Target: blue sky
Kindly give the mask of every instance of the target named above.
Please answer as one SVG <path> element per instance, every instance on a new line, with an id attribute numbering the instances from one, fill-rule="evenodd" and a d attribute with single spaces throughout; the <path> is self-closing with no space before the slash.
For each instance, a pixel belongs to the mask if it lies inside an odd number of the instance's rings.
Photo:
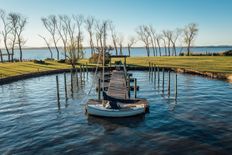
<path id="1" fill-rule="evenodd" d="M 199 26 L 199 34 L 195 42 L 195 45 L 232 45 L 232 22 L 231 18 L 232 12 L 232 0 L 0 0 L 0 8 L 8 12 L 19 12 L 27 17 L 28 17 L 29 22 L 24 33 L 27 40 L 26 46 L 44 46 L 43 41 L 36 34 L 46 34 L 45 30 L 41 22 L 40 17 L 52 14 L 66 14 L 70 15 L 75 14 L 82 14 L 86 16 L 92 15 L 99 19 L 111 19 L 115 24 L 118 32 L 126 36 L 135 35 L 135 29 L 138 25 L 145 24 L 151 24 L 159 31 L 166 29 L 174 29 L 177 27 L 183 27 L 187 24 L 193 22 L 197 23 Z"/>

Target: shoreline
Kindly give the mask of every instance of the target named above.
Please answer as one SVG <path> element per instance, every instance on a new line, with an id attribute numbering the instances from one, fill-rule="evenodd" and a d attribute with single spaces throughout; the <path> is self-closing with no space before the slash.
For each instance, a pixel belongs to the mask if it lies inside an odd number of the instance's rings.
<path id="1" fill-rule="evenodd" d="M 167 67 L 161 67 L 159 68 L 164 68 L 165 71 L 173 71 L 179 73 L 192 75 L 196 75 L 209 78 L 227 81 L 227 82 L 231 82 L 232 80 L 232 74 L 221 73 L 209 72 L 203 72 L 190 69 L 181 68 Z M 3 85 L 26 79 L 44 76 L 50 75 L 59 74 L 66 72 L 71 72 L 71 69 L 56 69 L 58 70 L 53 70 L 37 72 L 30 73 L 13 76 L 2 78 L 0 80 L 0 85 Z M 133 67 L 129 66 L 128 68 L 127 66 L 128 71 L 148 71 L 149 69 L 149 67 L 145 66 L 139 66 Z M 89 73 L 90 72 L 94 72 L 95 70 L 95 68 L 88 68 Z M 114 67 L 109 68 L 108 66 L 107 70 L 111 70 L 116 68 Z M 79 70 L 80 72 L 80 68 L 76 68 L 78 72 Z M 101 69 L 101 68 L 102 67 L 98 68 Z"/>

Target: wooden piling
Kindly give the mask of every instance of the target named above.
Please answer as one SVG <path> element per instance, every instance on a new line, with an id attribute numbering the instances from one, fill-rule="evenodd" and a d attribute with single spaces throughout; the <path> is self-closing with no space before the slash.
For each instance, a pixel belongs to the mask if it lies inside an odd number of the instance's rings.
<path id="1" fill-rule="evenodd" d="M 170 69 L 168 72 L 168 98 L 170 95 Z"/>
<path id="2" fill-rule="evenodd" d="M 67 93 L 67 86 L 66 73 L 64 71 L 64 81 L 65 95 L 65 100 L 67 101 L 68 100 Z"/>
<path id="3" fill-rule="evenodd" d="M 73 98 L 73 72 L 71 70 L 70 76 L 71 80 L 70 78 L 71 84 L 71 95 Z"/>
<path id="4" fill-rule="evenodd" d="M 88 77 L 88 66 L 86 61 L 86 69 L 87 79 Z"/>
<path id="5" fill-rule="evenodd" d="M 127 80 L 128 92 L 128 98 L 130 98 L 130 78 L 129 74 Z"/>
<path id="6" fill-rule="evenodd" d="M 163 77 L 162 82 L 162 91 L 164 94 L 164 76 L 165 76 L 164 72 L 164 68 L 162 68 Z"/>
<path id="7" fill-rule="evenodd" d="M 60 98 L 59 89 L 59 85 L 58 76 L 56 76 L 56 82 L 57 96 L 57 100 L 58 108 L 60 111 Z"/>
<path id="8" fill-rule="evenodd" d="M 159 65 L 157 68 L 158 76 L 157 74 L 158 81 L 157 79 L 158 83 L 158 89 L 160 85 L 160 74 Z"/>
<path id="9" fill-rule="evenodd" d="M 101 81 L 99 77 L 98 82 L 98 100 L 102 99 L 101 98 Z"/>
<path id="10" fill-rule="evenodd" d="M 176 72 L 175 85 L 175 100 L 177 100 L 177 74 Z"/>
<path id="11" fill-rule="evenodd" d="M 134 78 L 134 98 L 137 98 L 137 80 L 138 79 Z"/>

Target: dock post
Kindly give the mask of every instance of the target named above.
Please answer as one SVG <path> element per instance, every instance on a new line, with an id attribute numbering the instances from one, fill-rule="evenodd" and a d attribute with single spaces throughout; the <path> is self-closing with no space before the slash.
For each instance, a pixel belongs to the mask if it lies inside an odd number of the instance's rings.
<path id="1" fill-rule="evenodd" d="M 80 84 L 82 84 L 82 65 L 80 65 Z"/>
<path id="2" fill-rule="evenodd" d="M 156 65 L 154 65 L 154 87 L 156 84 Z"/>
<path id="3" fill-rule="evenodd" d="M 79 87 L 79 82 L 78 73 L 78 69 L 76 67 L 76 77 L 77 87 Z"/>
<path id="4" fill-rule="evenodd" d="M 71 77 L 71 95 L 73 98 L 73 73 L 71 68 L 70 79 Z"/>
<path id="5" fill-rule="evenodd" d="M 88 66 L 86 61 L 86 69 L 87 79 L 88 77 Z"/>
<path id="6" fill-rule="evenodd" d="M 164 76 L 165 76 L 164 72 L 164 68 L 162 68 L 163 75 L 162 86 L 162 92 L 164 95 Z"/>
<path id="7" fill-rule="evenodd" d="M 159 65 L 157 68 L 158 76 L 157 74 L 158 82 L 158 88 L 159 90 L 160 82 L 160 76 Z"/>
<path id="8" fill-rule="evenodd" d="M 130 76 L 128 74 L 128 80 L 127 78 L 128 82 L 127 80 L 128 88 L 128 98 L 130 98 Z"/>
<path id="9" fill-rule="evenodd" d="M 138 79 L 134 78 L 134 98 L 137 98 L 137 80 Z"/>
<path id="10" fill-rule="evenodd" d="M 60 111 L 60 98 L 59 89 L 59 85 L 58 76 L 56 76 L 56 82 L 57 96 L 57 100 L 58 108 Z"/>
<path id="11" fill-rule="evenodd" d="M 168 98 L 170 95 L 170 69 L 168 72 Z"/>
<path id="12" fill-rule="evenodd" d="M 151 72 L 150 65 L 150 61 L 149 64 L 149 81 L 150 79 L 150 70 Z"/>
<path id="13" fill-rule="evenodd" d="M 177 100 L 177 74 L 176 72 L 175 85 L 175 100 Z"/>
<path id="14" fill-rule="evenodd" d="M 101 98 L 101 81 L 99 77 L 98 82 L 98 100 L 102 99 Z"/>
<path id="15" fill-rule="evenodd" d="M 65 100 L 67 101 L 68 100 L 67 93 L 67 86 L 66 73 L 64 71 L 64 81 L 65 95 Z"/>
<path id="16" fill-rule="evenodd" d="M 150 81 L 153 81 L 153 75 L 154 71 L 153 67 L 153 63 L 151 63 L 151 78 L 152 80 Z"/>

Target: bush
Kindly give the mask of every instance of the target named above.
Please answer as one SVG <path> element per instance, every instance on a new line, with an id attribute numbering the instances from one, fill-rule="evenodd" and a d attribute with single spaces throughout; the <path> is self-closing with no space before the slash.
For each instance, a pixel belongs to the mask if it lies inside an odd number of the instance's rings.
<path id="1" fill-rule="evenodd" d="M 46 58 L 45 61 L 54 61 L 56 59 L 52 58 Z"/>
<path id="2" fill-rule="evenodd" d="M 56 62 L 60 63 L 66 63 L 66 60 L 65 59 L 61 59 Z"/>
<path id="3" fill-rule="evenodd" d="M 223 52 L 223 56 L 232 56 L 232 50 L 227 51 Z"/>
<path id="4" fill-rule="evenodd" d="M 92 63 L 96 63 L 94 64 L 99 63 L 101 64 L 102 64 L 103 60 L 102 54 L 101 56 L 100 54 L 100 58 L 99 62 L 98 61 L 99 53 L 94 53 L 92 57 L 89 58 L 89 62 Z M 107 52 L 106 54 L 105 52 L 105 64 L 109 64 L 111 59 L 110 56 L 111 55 Z"/>
<path id="5" fill-rule="evenodd" d="M 33 60 L 34 63 L 39 64 L 46 64 L 45 61 L 41 60 Z"/>

